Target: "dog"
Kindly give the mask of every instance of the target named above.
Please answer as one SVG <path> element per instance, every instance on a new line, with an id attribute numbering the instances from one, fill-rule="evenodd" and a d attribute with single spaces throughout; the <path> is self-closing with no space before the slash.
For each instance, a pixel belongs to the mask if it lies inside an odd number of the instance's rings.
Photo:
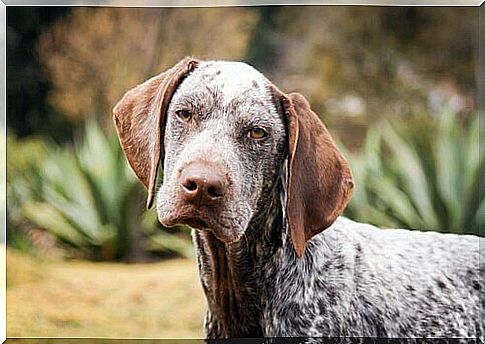
<path id="1" fill-rule="evenodd" d="M 336 146 L 327 129 L 300 93 L 285 94 L 254 68 L 242 62 L 200 61 L 187 56 L 171 68 L 128 91 L 113 109 L 113 117 L 122 148 L 130 165 L 148 191 L 147 206 L 151 206 L 155 198 L 159 221 L 166 226 L 186 224 L 192 227 L 200 278 L 207 302 L 204 330 L 206 338 L 257 337 L 439 337 L 483 338 L 484 283 L 478 276 L 484 269 L 479 249 L 482 240 L 475 236 L 378 228 L 342 217 L 341 213 L 351 198 L 354 182 L 348 163 Z M 157 169 L 163 164 L 163 184 L 157 189 Z"/>

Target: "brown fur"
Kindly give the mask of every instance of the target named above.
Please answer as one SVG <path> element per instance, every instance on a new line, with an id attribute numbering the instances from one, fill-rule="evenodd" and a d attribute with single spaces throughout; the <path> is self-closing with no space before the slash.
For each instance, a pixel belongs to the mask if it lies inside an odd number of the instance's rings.
<path id="1" fill-rule="evenodd" d="M 164 118 L 171 98 L 177 87 L 188 73 L 196 66 L 199 62 L 187 56 L 170 69 L 146 81 L 127 92 L 113 109 L 113 117 L 122 148 L 130 165 L 140 180 L 148 190 L 147 207 L 151 207 L 153 200 L 158 166 L 160 161 L 162 150 L 161 144 L 163 136 Z"/>
<path id="2" fill-rule="evenodd" d="M 338 149 L 325 126 L 311 109 L 306 99 L 300 93 L 293 93 L 286 95 L 273 86 L 273 91 L 281 100 L 287 119 L 289 162 L 288 195 L 287 213 L 293 245 L 298 256 L 302 257 L 307 242 L 314 236 L 330 226 L 341 213 L 351 198 L 354 185 L 352 174 L 347 162 Z"/>

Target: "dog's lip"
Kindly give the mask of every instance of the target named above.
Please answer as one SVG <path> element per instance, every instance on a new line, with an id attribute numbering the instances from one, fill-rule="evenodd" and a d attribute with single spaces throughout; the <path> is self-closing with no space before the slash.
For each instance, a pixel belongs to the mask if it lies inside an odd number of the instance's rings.
<path id="1" fill-rule="evenodd" d="M 179 224 L 187 225 L 199 231 L 209 231 L 213 233 L 220 241 L 227 244 L 231 244 L 238 241 L 242 235 L 234 235 L 234 232 L 231 236 L 227 234 L 227 229 L 224 229 L 225 227 L 217 224 L 212 221 L 203 215 L 203 214 L 191 212 L 190 213 L 180 213 L 174 214 L 160 221 L 163 225 L 167 227 L 171 227 L 175 226 Z"/>
<path id="2" fill-rule="evenodd" d="M 212 222 L 204 216 L 198 212 L 194 213 L 195 212 L 188 212 L 184 213 L 177 213 L 160 220 L 163 225 L 167 227 L 171 227 L 180 224 L 184 224 L 196 229 L 208 229 L 214 227 Z"/>
<path id="3" fill-rule="evenodd" d="M 236 242 L 241 238 L 243 231 L 237 229 L 230 225 L 217 221 L 212 214 L 217 218 L 220 213 L 214 213 L 206 208 L 198 208 L 191 205 L 178 205 L 170 211 L 163 211 L 163 209 L 158 208 L 158 219 L 161 224 L 166 227 L 172 227 L 178 225 L 187 225 L 198 231 L 205 232 L 207 231 L 212 233 L 217 239 L 226 244 L 230 244 Z"/>
<path id="4" fill-rule="evenodd" d="M 182 223 L 187 225 L 193 228 L 198 229 L 208 229 L 210 226 L 206 221 L 200 218 L 196 217 L 188 217 L 183 219 L 182 218 Z"/>

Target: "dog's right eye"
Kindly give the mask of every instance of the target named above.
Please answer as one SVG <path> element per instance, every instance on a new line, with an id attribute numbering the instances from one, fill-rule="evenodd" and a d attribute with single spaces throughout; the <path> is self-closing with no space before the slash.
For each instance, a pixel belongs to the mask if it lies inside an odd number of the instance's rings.
<path id="1" fill-rule="evenodd" d="M 175 111 L 175 113 L 179 120 L 180 120 L 183 122 L 188 122 L 192 117 L 192 115 L 190 111 L 185 109 L 181 109 L 183 110 L 179 110 Z"/>
<path id="2" fill-rule="evenodd" d="M 267 137 L 268 135 L 268 134 L 265 130 L 261 128 L 255 127 L 248 131 L 248 132 L 247 136 L 252 139 L 257 140 L 261 140 Z"/>

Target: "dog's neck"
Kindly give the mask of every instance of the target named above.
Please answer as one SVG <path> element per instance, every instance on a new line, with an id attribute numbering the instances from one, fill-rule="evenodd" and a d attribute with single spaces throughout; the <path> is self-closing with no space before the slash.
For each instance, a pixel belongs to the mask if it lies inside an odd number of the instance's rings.
<path id="1" fill-rule="evenodd" d="M 255 215 L 244 235 L 238 242 L 228 245 L 220 241 L 209 231 L 194 231 L 194 240 L 196 247 L 200 278 L 208 305 L 208 311 L 205 321 L 205 329 L 207 338 L 236 337 L 258 337 L 263 335 L 260 323 L 262 317 L 261 290 L 264 268 L 264 262 L 268 261 L 273 252 L 281 245 L 283 214 L 278 192 L 274 192 L 260 209 L 266 209 L 262 213 Z"/>

